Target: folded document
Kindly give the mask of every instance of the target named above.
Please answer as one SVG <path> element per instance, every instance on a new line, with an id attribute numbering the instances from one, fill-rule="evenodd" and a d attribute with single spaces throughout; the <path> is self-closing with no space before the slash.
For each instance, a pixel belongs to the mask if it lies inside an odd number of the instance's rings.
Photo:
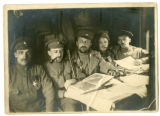
<path id="1" fill-rule="evenodd" d="M 130 56 L 123 59 L 119 60 L 114 60 L 116 63 L 117 64 L 122 67 L 129 70 L 137 71 L 141 72 L 141 70 L 145 71 L 149 70 L 149 64 L 144 64 L 136 66 L 138 65 L 135 65 L 135 59 Z"/>

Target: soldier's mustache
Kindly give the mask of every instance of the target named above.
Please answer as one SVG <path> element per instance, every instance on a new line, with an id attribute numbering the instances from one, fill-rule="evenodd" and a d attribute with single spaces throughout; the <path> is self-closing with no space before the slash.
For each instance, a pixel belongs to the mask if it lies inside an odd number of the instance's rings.
<path id="1" fill-rule="evenodd" d="M 28 60 L 27 59 L 23 59 L 23 60 L 20 61 L 22 62 L 28 62 Z"/>
<path id="2" fill-rule="evenodd" d="M 59 56 L 55 58 L 57 58 L 57 59 L 62 57 L 63 56 Z"/>
<path id="3" fill-rule="evenodd" d="M 25 59 L 21 59 L 22 61 L 26 61 L 27 59 L 26 57 Z"/>
<path id="4" fill-rule="evenodd" d="M 31 59 L 28 57 L 26 58 L 22 58 L 21 61 L 27 61 Z"/>
<path id="5" fill-rule="evenodd" d="M 106 46 L 102 46 L 102 48 L 108 48 Z"/>
<path id="6" fill-rule="evenodd" d="M 79 48 L 88 48 L 86 46 L 82 46 Z"/>

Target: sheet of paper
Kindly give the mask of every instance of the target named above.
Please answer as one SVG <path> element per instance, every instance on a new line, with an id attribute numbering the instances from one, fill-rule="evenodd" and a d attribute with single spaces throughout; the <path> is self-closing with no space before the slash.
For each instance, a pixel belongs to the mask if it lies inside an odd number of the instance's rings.
<path id="1" fill-rule="evenodd" d="M 113 76 L 103 74 L 95 73 L 94 74 L 88 77 L 77 84 L 77 88 L 78 87 L 86 92 L 87 91 L 89 91 L 97 88 L 107 81 L 111 79 Z"/>
<path id="2" fill-rule="evenodd" d="M 149 83 L 149 77 L 150 76 L 146 75 L 132 74 L 134 75 L 123 76 L 125 77 L 120 77 L 121 81 L 122 79 L 126 85 L 131 86 L 135 86 L 133 87 L 138 86 L 148 85 Z"/>
<path id="3" fill-rule="evenodd" d="M 140 66 L 136 66 L 135 63 L 135 59 L 130 56 L 123 59 L 119 60 L 114 60 L 118 65 L 129 70 L 139 70 L 140 68 Z"/>
<path id="4" fill-rule="evenodd" d="M 100 83 L 98 82 L 102 81 L 101 85 L 104 81 L 105 82 L 112 78 L 114 76 L 104 74 L 96 73 L 94 73 L 94 74 L 90 76 L 83 80 L 81 81 L 86 82 L 96 85 L 98 84 L 96 83 Z"/>

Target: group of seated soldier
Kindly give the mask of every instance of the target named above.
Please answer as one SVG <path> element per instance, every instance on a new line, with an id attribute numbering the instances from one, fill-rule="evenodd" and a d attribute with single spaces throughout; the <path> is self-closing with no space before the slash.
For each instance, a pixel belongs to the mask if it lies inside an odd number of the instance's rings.
<path id="1" fill-rule="evenodd" d="M 24 37 L 18 38 L 14 43 L 13 48 L 15 60 L 15 64 L 9 68 L 10 72 L 9 85 L 9 106 L 11 112 L 40 112 L 47 111 L 45 112 L 62 111 L 80 111 L 84 110 L 84 104 L 72 99 L 68 98 L 67 97 L 66 91 L 69 86 L 78 82 L 92 74 L 97 73 L 101 73 L 115 76 L 117 73 L 117 68 L 113 61 L 114 60 L 119 60 L 130 56 L 137 60 L 135 60 L 135 65 L 140 65 L 148 62 L 148 53 L 145 49 L 134 47 L 130 43 L 134 35 L 130 32 L 125 30 L 121 30 L 118 36 L 117 41 L 118 46 L 112 47 L 109 46 L 110 42 L 110 38 L 107 31 L 101 31 L 95 34 L 91 30 L 83 29 L 76 32 L 76 42 L 75 40 L 76 47 L 72 53 L 64 47 L 63 41 L 65 38 L 62 33 L 52 33 L 45 35 L 44 40 L 47 54 L 49 58 L 44 64 L 40 65 L 34 65 L 31 63 L 32 51 L 32 47 L 28 41 L 26 41 L 30 38 Z M 98 49 L 94 51 L 91 47 L 93 43 L 91 42 L 95 36 L 97 37 L 97 43 Z M 66 51 L 67 55 L 63 55 Z"/>

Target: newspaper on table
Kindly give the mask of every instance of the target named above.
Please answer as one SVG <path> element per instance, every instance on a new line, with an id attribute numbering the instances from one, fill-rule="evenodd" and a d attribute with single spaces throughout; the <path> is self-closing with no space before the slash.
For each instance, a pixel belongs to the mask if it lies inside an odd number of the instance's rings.
<path id="1" fill-rule="evenodd" d="M 117 64 L 122 67 L 129 70 L 139 73 L 146 71 L 150 70 L 149 69 L 149 64 L 142 64 L 137 66 L 136 64 L 135 66 L 135 59 L 130 56 L 123 59 L 119 60 L 114 60 L 116 63 Z"/>
<path id="2" fill-rule="evenodd" d="M 123 83 L 118 80 L 113 78 L 113 76 L 111 76 L 103 74 L 96 73 L 79 82 L 73 85 L 69 86 L 66 93 L 68 98 L 71 98 L 81 102 L 94 109 L 98 111 L 104 112 L 109 111 L 113 108 L 115 102 L 122 99 L 126 98 L 134 94 L 136 94 L 140 96 L 141 97 L 146 97 L 146 91 L 147 93 L 146 85 L 148 84 L 149 76 L 142 75 L 138 75 L 136 74 L 119 78 L 125 83 Z M 91 91 L 99 87 L 107 81 L 109 82 L 104 85 L 109 87 L 104 89 L 103 89 L 95 91 Z"/>

